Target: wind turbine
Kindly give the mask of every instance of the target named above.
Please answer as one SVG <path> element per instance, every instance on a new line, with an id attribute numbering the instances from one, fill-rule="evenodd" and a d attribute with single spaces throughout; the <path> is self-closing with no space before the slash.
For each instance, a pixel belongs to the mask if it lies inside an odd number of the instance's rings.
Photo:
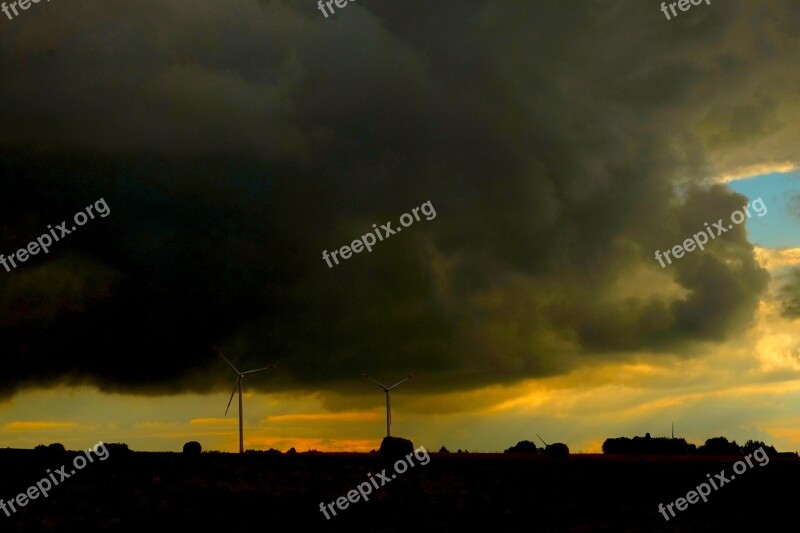
<path id="1" fill-rule="evenodd" d="M 233 390 L 224 415 L 227 415 L 229 409 L 234 395 L 235 395 L 238 387 L 239 399 L 239 453 L 244 453 L 243 440 L 243 422 L 242 399 L 242 380 L 245 375 L 251 374 L 276 367 L 277 363 L 262 368 L 241 372 L 235 367 L 231 361 L 226 358 L 218 348 L 212 346 L 213 350 L 222 357 L 234 371 L 237 375 Z"/>
<path id="2" fill-rule="evenodd" d="M 362 375 L 379 386 L 383 389 L 386 395 L 386 402 L 387 424 L 387 437 L 391 436 L 390 435 L 391 415 L 390 408 L 390 391 L 406 381 L 410 379 L 416 375 L 416 373 L 410 375 L 390 387 L 387 387 L 369 376 L 365 373 L 362 373 Z"/>

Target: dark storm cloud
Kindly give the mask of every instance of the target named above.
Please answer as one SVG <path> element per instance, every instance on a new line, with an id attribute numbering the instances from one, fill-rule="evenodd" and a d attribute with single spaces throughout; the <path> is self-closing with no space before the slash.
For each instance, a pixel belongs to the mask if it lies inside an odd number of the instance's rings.
<path id="1" fill-rule="evenodd" d="M 664 272 L 685 294 L 664 299 L 615 297 L 607 288 L 639 269 L 659 269 L 652 253 L 684 241 L 706 222 L 728 217 L 744 200 L 727 189 L 693 187 L 711 169 L 695 127 L 728 129 L 708 142 L 732 144 L 776 130 L 780 91 L 763 86 L 758 100 L 743 88 L 766 60 L 794 65 L 792 28 L 779 24 L 748 26 L 749 9 L 784 21 L 799 14 L 781 2 L 716 6 L 667 23 L 656 6 L 633 2 L 532 3 L 381 1 L 354 4 L 326 20 L 311 2 L 108 2 L 41 5 L 8 24 L 1 44 L 0 133 L 4 254 L 20 248 L 45 228 L 104 196 L 113 213 L 65 239 L 53 253 L 1 277 L 0 388 L 7 393 L 24 384 L 91 381 L 106 389 L 152 393 L 210 389 L 224 383 L 224 368 L 207 347 L 217 342 L 245 368 L 281 358 L 282 371 L 259 382 L 282 388 L 346 387 L 363 370 L 388 379 L 417 368 L 437 387 L 463 387 L 563 372 L 586 357 L 645 349 L 671 349 L 706 340 L 722 340 L 747 324 L 767 281 L 740 226 L 703 252 L 685 257 Z M 429 200 L 438 215 L 329 270 L 321 250 L 333 250 Z M 739 45 L 742 27 L 761 44 L 753 50 Z"/>

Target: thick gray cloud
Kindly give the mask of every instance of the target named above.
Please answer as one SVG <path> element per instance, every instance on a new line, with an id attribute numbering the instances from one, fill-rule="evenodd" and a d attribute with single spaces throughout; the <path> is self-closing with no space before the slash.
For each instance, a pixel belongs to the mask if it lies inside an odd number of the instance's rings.
<path id="1" fill-rule="evenodd" d="M 747 326 L 767 281 L 740 226 L 662 270 L 652 255 L 673 246 L 747 202 L 726 188 L 702 186 L 714 171 L 709 152 L 740 147 L 784 128 L 779 112 L 791 83 L 763 75 L 778 66 L 797 83 L 796 23 L 800 7 L 781 1 L 704 6 L 667 22 L 656 6 L 635 2 L 472 2 L 357 2 L 326 20 L 311 2 L 110 2 L 41 3 L 6 25 L 0 42 L 3 251 L 6 255 L 97 198 L 105 197 L 113 213 L 66 238 L 52 253 L 0 278 L 2 346 L 0 389 L 8 393 L 26 384 L 92 381 L 107 389 L 149 393 L 216 388 L 221 369 L 207 345 L 218 342 L 245 367 L 280 358 L 284 362 L 269 388 L 346 388 L 362 369 L 389 378 L 415 368 L 427 374 L 429 387 L 458 388 L 563 372 L 589 358 L 617 357 L 640 350 L 677 350 L 698 341 L 723 340 Z M 421 221 L 330 270 L 320 256 L 323 249 L 333 250 L 428 200 L 436 208 L 436 219 Z M 655 298 L 649 285 L 624 296 L 612 289 L 645 270 L 668 295 Z"/>
<path id="2" fill-rule="evenodd" d="M 790 318 L 795 318 L 800 317 L 800 269 L 794 269 L 788 270 L 783 280 L 783 284 L 781 288 L 782 312 L 783 316 Z"/>

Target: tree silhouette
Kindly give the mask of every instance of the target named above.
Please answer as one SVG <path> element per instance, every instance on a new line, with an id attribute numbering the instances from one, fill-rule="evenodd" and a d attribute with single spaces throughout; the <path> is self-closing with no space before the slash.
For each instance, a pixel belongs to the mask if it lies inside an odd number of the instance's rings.
<path id="1" fill-rule="evenodd" d="M 778 454 L 777 450 L 773 446 L 769 446 L 765 443 L 761 441 L 748 440 L 741 448 L 741 453 L 744 455 L 751 454 L 760 447 L 766 452 L 768 456 L 774 456 Z"/>
<path id="2" fill-rule="evenodd" d="M 504 453 L 537 453 L 537 447 L 532 441 L 524 440 L 523 441 L 519 441 L 516 445 L 509 448 L 504 451 Z"/>
<path id="3" fill-rule="evenodd" d="M 705 444 L 698 449 L 698 453 L 705 455 L 738 455 L 742 452 L 739 446 L 735 441 L 730 442 L 724 437 L 715 437 L 706 440 Z"/>

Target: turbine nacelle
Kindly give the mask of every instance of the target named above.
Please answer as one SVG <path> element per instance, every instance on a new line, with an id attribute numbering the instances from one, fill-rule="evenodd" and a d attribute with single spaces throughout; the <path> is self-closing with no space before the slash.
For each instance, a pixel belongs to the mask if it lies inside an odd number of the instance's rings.
<path id="1" fill-rule="evenodd" d="M 366 373 L 362 373 L 362 376 L 365 377 L 379 386 L 386 392 L 390 391 L 406 381 L 407 381 L 417 375 L 418 372 L 415 372 L 390 387 L 387 387 L 381 383 L 376 380 L 372 378 Z"/>

